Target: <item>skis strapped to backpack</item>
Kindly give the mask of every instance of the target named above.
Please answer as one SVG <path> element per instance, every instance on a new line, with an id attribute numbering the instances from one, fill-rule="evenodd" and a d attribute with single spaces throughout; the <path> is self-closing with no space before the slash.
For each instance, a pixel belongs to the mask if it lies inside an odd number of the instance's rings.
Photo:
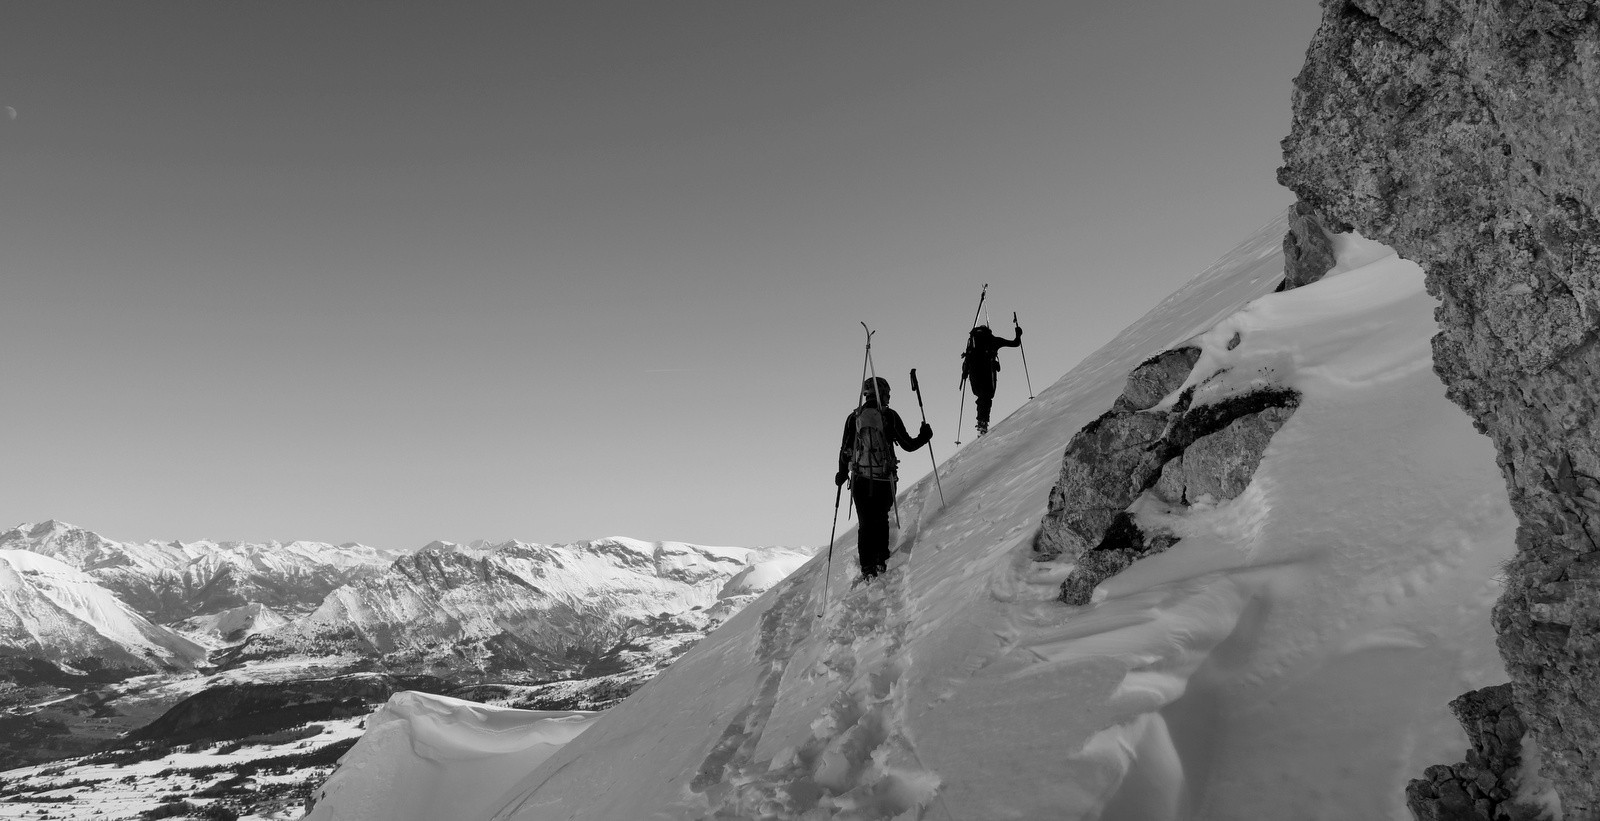
<path id="1" fill-rule="evenodd" d="M 962 354 L 963 364 L 959 385 L 960 391 L 960 400 L 958 407 L 957 435 L 955 441 L 955 445 L 961 445 L 960 434 L 962 416 L 964 412 L 966 385 L 969 380 L 969 365 L 966 354 L 972 351 L 972 342 L 971 331 L 969 327 L 969 337 L 967 343 L 967 351 Z M 987 283 L 984 283 L 980 296 L 978 307 L 975 312 L 971 328 L 975 328 L 979 317 L 982 313 L 983 307 L 986 300 L 987 288 Z"/>
<path id="2" fill-rule="evenodd" d="M 888 430 L 887 415 L 881 408 L 871 405 L 862 405 L 855 414 L 855 438 L 851 461 L 851 475 L 853 479 L 864 479 L 878 481 L 893 481 L 896 477 L 897 459 L 893 452 Z"/>

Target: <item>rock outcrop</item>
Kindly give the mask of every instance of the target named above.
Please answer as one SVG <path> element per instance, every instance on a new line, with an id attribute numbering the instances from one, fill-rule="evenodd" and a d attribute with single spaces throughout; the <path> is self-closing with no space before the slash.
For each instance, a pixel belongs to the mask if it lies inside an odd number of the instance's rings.
<path id="1" fill-rule="evenodd" d="M 1518 549 L 1493 621 L 1520 713 L 1541 752 L 1544 772 L 1555 783 L 1568 819 L 1600 819 L 1600 651 L 1600 257 L 1600 142 L 1600 9 L 1590 0 L 1324 0 L 1324 18 L 1295 84 L 1294 121 L 1279 179 L 1320 215 L 1391 246 L 1425 268 L 1429 291 L 1440 299 L 1441 332 L 1434 340 L 1435 366 L 1451 396 L 1495 443 L 1513 508 L 1519 517 Z"/>
<path id="2" fill-rule="evenodd" d="M 1420 821 L 1532 821 L 1542 816 L 1541 808 L 1515 801 L 1524 726 L 1515 709 L 1510 684 L 1502 684 L 1467 693 L 1452 701 L 1449 707 L 1468 735 L 1471 746 L 1464 762 L 1449 766 L 1437 765 L 1428 768 L 1423 779 L 1412 780 L 1406 788 L 1407 806 Z"/>
<path id="3" fill-rule="evenodd" d="M 1298 406 L 1299 394 L 1286 388 L 1267 387 L 1194 405 L 1197 385 L 1182 389 L 1201 355 L 1200 348 L 1184 347 L 1160 353 L 1133 369 L 1112 408 L 1073 436 L 1065 451 L 1060 477 L 1051 490 L 1046 514 L 1034 542 L 1035 558 L 1042 562 L 1064 557 L 1076 564 L 1062 585 L 1060 600 L 1074 606 L 1088 603 L 1096 585 L 1143 557 L 1168 549 L 1179 540 L 1165 531 L 1144 532 L 1131 508 L 1149 491 L 1169 508 L 1215 503 L 1236 497 L 1248 485 L 1271 438 Z M 1171 396 L 1171 405 L 1160 407 Z"/>
<path id="4" fill-rule="evenodd" d="M 1285 276 L 1277 290 L 1281 292 L 1306 285 L 1319 280 L 1336 265 L 1335 253 L 1329 233 L 1312 207 L 1304 202 L 1297 202 L 1289 211 L 1289 229 L 1284 238 Z"/>

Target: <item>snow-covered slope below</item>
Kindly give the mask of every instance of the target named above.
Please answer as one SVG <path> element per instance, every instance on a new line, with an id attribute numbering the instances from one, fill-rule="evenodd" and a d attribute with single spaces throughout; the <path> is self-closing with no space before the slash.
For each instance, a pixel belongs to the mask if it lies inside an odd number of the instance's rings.
<path id="1" fill-rule="evenodd" d="M 519 710 L 489 706 L 442 696 L 408 692 L 396 695 L 366 721 L 366 732 L 358 747 L 345 756 L 337 773 L 320 789 L 317 806 L 309 818 L 414 818 L 445 819 L 474 817 L 492 810 L 503 786 L 547 758 L 594 723 L 594 713 Z"/>
<path id="2" fill-rule="evenodd" d="M 839 539 L 831 569 L 819 557 L 768 593 L 508 789 L 492 808 L 462 819 L 746 818 L 751 819 L 1041 818 L 1068 819 L 1405 818 L 1403 784 L 1430 763 L 1458 758 L 1466 740 L 1443 705 L 1465 689 L 1505 680 L 1488 628 L 1497 564 L 1511 554 L 1515 526 L 1490 447 L 1445 395 L 1431 368 L 1432 307 L 1417 267 L 1362 242 L 1345 243 L 1340 271 L 1313 285 L 1277 294 L 1282 220 L 1272 223 L 941 467 L 945 506 L 927 480 L 906 489 L 899 504 L 905 527 L 885 580 L 853 587 L 853 533 Z M 1113 403 L 1128 372 L 1145 358 L 1185 342 L 1200 347 L 1206 372 L 1249 383 L 1263 370 L 1302 393 L 1301 406 L 1273 438 L 1245 492 L 1167 522 L 1183 540 L 1102 583 L 1086 607 L 1055 600 L 1070 565 L 1034 562 L 1031 546 L 1069 438 Z M 395 818 L 346 808 L 340 819 Z M 833 494 L 818 487 L 819 510 Z"/>
<path id="3" fill-rule="evenodd" d="M 93 578 L 55 559 L 28 551 L 0 550 L 0 654 L 48 661 L 62 669 L 81 673 L 115 669 L 127 672 L 190 668 L 205 661 L 207 650 L 172 631 L 152 623 L 127 607 L 111 592 L 97 584 Z"/>

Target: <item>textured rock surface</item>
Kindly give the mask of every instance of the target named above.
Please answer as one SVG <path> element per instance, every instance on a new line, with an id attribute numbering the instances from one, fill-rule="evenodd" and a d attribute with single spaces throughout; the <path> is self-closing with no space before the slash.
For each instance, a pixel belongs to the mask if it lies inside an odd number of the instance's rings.
<path id="1" fill-rule="evenodd" d="M 1059 480 L 1050 493 L 1046 516 L 1035 544 L 1038 560 L 1049 560 L 1063 555 L 1072 560 L 1099 544 L 1115 520 L 1155 479 L 1162 465 L 1157 449 L 1168 426 L 1169 413 L 1108 412 L 1075 435 L 1067 447 Z"/>
<path id="2" fill-rule="evenodd" d="M 1318 213 L 1381 241 L 1425 267 L 1429 291 L 1441 299 L 1434 363 L 1453 398 L 1494 441 L 1519 522 L 1518 548 L 1493 620 L 1518 705 L 1570 819 L 1600 819 L 1600 617 L 1600 419 L 1595 418 L 1600 381 L 1600 224 L 1594 213 L 1600 190 L 1600 14 L 1591 0 L 1325 0 L 1323 21 L 1296 82 L 1293 129 L 1285 141 L 1281 180 Z"/>
<path id="3" fill-rule="evenodd" d="M 1113 405 L 1112 410 L 1117 412 L 1140 411 L 1153 407 L 1183 384 L 1201 355 L 1200 349 L 1195 347 L 1185 347 L 1163 352 L 1146 360 L 1129 373 L 1122 393 Z"/>
<path id="4" fill-rule="evenodd" d="M 1062 584 L 1058 600 L 1076 606 L 1087 604 L 1092 600 L 1093 591 L 1100 583 L 1122 571 L 1139 559 L 1164 551 L 1177 543 L 1180 538 L 1166 531 L 1147 534 L 1134 522 L 1131 514 L 1124 512 L 1117 517 L 1098 546 L 1079 557 L 1074 567 Z"/>
<path id="5" fill-rule="evenodd" d="M 1168 457 L 1162 446 L 1174 419 L 1187 404 L 1189 398 L 1183 396 L 1172 411 L 1147 411 L 1182 386 L 1202 353 L 1197 347 L 1185 347 L 1159 353 L 1140 364 L 1129 374 L 1122 394 L 1114 402 L 1111 410 L 1082 429 L 1067 445 L 1061 475 L 1050 494 L 1047 512 L 1034 546 L 1039 560 L 1048 560 L 1064 555 L 1072 560 L 1100 544 L 1116 518 L 1158 478 L 1163 463 Z"/>
<path id="6" fill-rule="evenodd" d="M 1468 735 L 1471 746 L 1465 762 L 1449 766 L 1438 765 L 1428 768 L 1423 779 L 1411 781 L 1406 788 L 1407 804 L 1415 817 L 1423 821 L 1530 821 L 1540 817 L 1541 811 L 1530 805 L 1513 803 L 1516 787 L 1515 780 L 1521 761 L 1521 744 L 1525 729 L 1513 703 L 1511 685 L 1503 684 L 1467 693 L 1451 702 L 1450 707 Z"/>
<path id="7" fill-rule="evenodd" d="M 1149 489 L 1173 506 L 1218 502 L 1237 496 L 1248 484 L 1271 437 L 1299 405 L 1296 391 L 1272 387 L 1191 408 L 1193 389 L 1185 389 L 1169 409 L 1149 410 L 1184 385 L 1201 353 L 1190 346 L 1160 353 L 1134 368 L 1113 408 L 1078 432 L 1067 445 L 1058 482 L 1051 489 L 1047 511 L 1033 545 L 1039 562 L 1065 557 L 1076 565 L 1062 585 L 1060 601 L 1076 605 L 1087 604 L 1096 586 L 1140 558 L 1166 549 L 1178 541 L 1169 533 L 1143 533 L 1128 509 Z"/>
<path id="8" fill-rule="evenodd" d="M 1237 497 L 1250 482 L 1273 435 L 1293 413 L 1293 407 L 1269 407 L 1235 419 L 1220 431 L 1198 438 L 1180 454 L 1164 465 L 1153 490 L 1162 500 L 1174 505 L 1188 505 L 1219 502 Z"/>
<path id="9" fill-rule="evenodd" d="M 1284 240 L 1285 278 L 1277 290 L 1282 291 L 1300 287 L 1320 280 L 1336 263 L 1333 247 L 1329 236 L 1313 208 L 1304 202 L 1297 202 L 1291 209 L 1289 215 L 1289 228 Z"/>

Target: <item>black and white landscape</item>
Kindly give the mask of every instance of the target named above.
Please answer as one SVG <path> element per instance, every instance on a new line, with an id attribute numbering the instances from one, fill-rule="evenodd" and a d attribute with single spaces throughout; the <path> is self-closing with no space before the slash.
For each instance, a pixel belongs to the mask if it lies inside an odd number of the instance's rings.
<path id="1" fill-rule="evenodd" d="M 594 710 L 622 699 L 704 635 L 808 558 L 804 550 L 726 548 L 614 538 L 565 545 L 432 543 L 409 555 L 354 545 L 208 542 L 125 544 L 61 522 L 49 521 L 0 532 L 0 696 L 5 703 L 4 768 L 37 765 L 5 774 L 0 818 L 21 807 L 76 814 L 91 803 L 115 819 L 154 809 L 170 796 L 227 797 L 235 811 L 296 811 L 336 757 L 350 745 L 368 713 L 398 691 L 416 691 L 526 708 Z M 44 790 L 45 783 L 77 783 L 71 790 Z"/>
<path id="2" fill-rule="evenodd" d="M 1120 0 L 1108 3 L 816 2 L 58 3 L 8 5 L 0 43 L 0 518 L 0 536 L 0 819 L 272 821 L 1237 821 L 1600 821 L 1600 32 L 1600 0 Z M 913 431 L 892 494 L 840 488 L 852 449 L 889 463 L 862 403 L 867 381 Z"/>

